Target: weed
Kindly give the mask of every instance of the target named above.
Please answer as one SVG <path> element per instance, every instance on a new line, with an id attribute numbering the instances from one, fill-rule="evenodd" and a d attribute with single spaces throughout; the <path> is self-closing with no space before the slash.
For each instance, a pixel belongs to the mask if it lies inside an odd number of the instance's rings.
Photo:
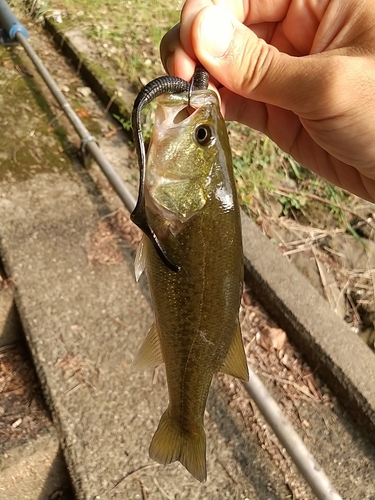
<path id="1" fill-rule="evenodd" d="M 306 205 L 306 199 L 303 195 L 302 193 L 301 195 L 295 194 L 289 194 L 287 195 L 283 195 L 279 197 L 279 201 L 283 206 L 283 208 L 282 213 L 287 216 L 290 215 L 291 210 L 294 209 L 299 210 Z"/>
<path id="2" fill-rule="evenodd" d="M 152 0 L 129 0 L 122 2 L 113 2 L 109 0 L 82 0 L 78 2 L 74 0 L 49 0 L 53 6 L 65 9 L 69 19 L 74 21 L 78 14 L 84 12 L 84 16 L 80 16 L 80 26 L 88 37 L 97 43 L 99 49 L 105 47 L 106 51 L 105 58 L 111 60 L 116 71 L 127 77 L 128 81 L 138 90 L 140 86 L 140 81 L 145 79 L 150 80 L 161 74 L 162 70 L 158 47 L 165 32 L 179 21 L 180 10 L 183 0 L 160 0 L 156 2 Z"/>
<path id="3" fill-rule="evenodd" d="M 41 19 L 49 10 L 50 0 L 23 0 L 24 7 L 28 14 L 37 20 Z M 18 2 L 10 2 L 9 4 L 12 8 L 14 4 L 20 3 Z"/>

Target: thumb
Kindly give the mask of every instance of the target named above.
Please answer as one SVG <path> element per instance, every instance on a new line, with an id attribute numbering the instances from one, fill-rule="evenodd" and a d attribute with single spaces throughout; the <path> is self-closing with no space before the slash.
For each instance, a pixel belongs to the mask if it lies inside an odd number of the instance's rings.
<path id="1" fill-rule="evenodd" d="M 216 6 L 211 6 L 201 10 L 193 22 L 192 31 L 192 43 L 195 54 L 210 74 L 229 90 L 244 97 L 281 107 L 292 111 L 305 118 L 319 118 L 316 114 L 316 95 L 322 100 L 324 96 L 320 92 L 326 93 L 328 80 L 332 74 L 334 66 L 331 59 L 320 54 L 300 57 L 289 56 L 256 36 L 254 32 L 239 21 L 225 8 Z M 323 66 L 326 61 L 327 69 L 326 73 Z"/>

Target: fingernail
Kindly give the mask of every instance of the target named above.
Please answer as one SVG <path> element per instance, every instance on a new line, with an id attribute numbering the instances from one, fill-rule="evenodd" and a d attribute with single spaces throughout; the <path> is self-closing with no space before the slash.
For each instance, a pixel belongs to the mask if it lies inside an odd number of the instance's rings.
<path id="1" fill-rule="evenodd" d="M 230 45 L 232 38 L 234 29 L 230 17 L 229 11 L 221 7 L 213 6 L 214 7 L 207 8 L 203 14 L 199 29 L 199 35 L 202 45 L 208 54 L 216 58 L 221 57 L 226 53 Z"/>

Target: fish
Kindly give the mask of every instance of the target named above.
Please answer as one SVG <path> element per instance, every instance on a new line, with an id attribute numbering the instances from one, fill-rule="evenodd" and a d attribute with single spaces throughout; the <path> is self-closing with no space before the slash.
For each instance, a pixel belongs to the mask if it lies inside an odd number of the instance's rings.
<path id="1" fill-rule="evenodd" d="M 138 249 L 135 264 L 136 280 L 146 270 L 155 319 L 131 366 L 141 370 L 165 363 L 169 402 L 150 444 L 149 455 L 154 461 L 166 465 L 178 460 L 198 481 L 205 482 L 207 477 L 204 413 L 209 390 L 213 376 L 219 371 L 243 380 L 248 380 L 248 370 L 238 317 L 243 283 L 243 256 L 240 215 L 228 136 L 216 93 L 208 89 L 159 96 L 144 176 L 144 193 L 145 217 L 163 252 L 162 256 L 151 239 L 145 234 Z M 174 263 L 176 267 L 168 266 L 166 262 Z"/>

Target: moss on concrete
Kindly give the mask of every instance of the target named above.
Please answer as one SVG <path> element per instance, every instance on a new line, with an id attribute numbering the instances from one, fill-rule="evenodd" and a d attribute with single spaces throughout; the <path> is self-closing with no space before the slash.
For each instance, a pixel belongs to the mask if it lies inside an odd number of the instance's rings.
<path id="1" fill-rule="evenodd" d="M 19 179 L 27 178 L 39 172 L 66 170 L 67 158 L 66 151 L 70 144 L 65 130 L 61 125 L 55 114 L 39 88 L 36 81 L 28 71 L 17 47 L 7 48 L 1 47 L 0 52 L 0 81 L 2 85 L 2 92 L 0 96 L 0 102 L 2 130 L 0 136 L 0 180 L 10 176 Z"/>

